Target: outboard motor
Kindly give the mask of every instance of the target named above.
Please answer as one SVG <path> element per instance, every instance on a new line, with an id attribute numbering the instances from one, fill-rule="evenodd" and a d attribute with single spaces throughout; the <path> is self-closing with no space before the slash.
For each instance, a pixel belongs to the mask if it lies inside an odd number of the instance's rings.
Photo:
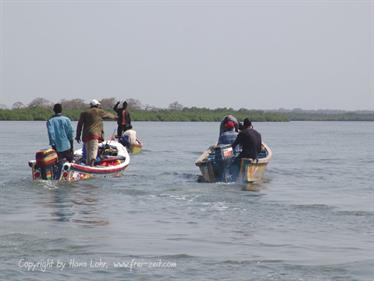
<path id="1" fill-rule="evenodd" d="M 231 165 L 233 161 L 234 154 L 231 145 L 219 145 L 214 148 L 214 171 L 215 177 L 217 181 L 229 182 L 233 181 L 231 173 Z"/>
<path id="2" fill-rule="evenodd" d="M 45 180 L 51 180 L 54 178 L 55 170 L 55 165 L 57 164 L 58 160 L 58 156 L 55 150 L 54 150 L 50 148 L 48 149 L 44 149 L 37 152 L 36 153 L 36 167 L 40 169 L 41 178 Z"/>

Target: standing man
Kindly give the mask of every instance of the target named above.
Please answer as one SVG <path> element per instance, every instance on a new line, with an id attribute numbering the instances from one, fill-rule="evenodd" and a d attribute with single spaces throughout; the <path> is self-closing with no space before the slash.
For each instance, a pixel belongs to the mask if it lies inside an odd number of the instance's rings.
<path id="1" fill-rule="evenodd" d="M 103 119 L 115 120 L 116 118 L 113 114 L 106 112 L 99 107 L 101 103 L 94 99 L 90 102 L 90 109 L 87 110 L 81 113 L 80 118 L 78 122 L 76 136 L 76 140 L 79 144 L 81 135 L 82 134 L 82 139 L 85 145 L 86 153 L 87 157 L 86 164 L 93 166 L 97 156 L 98 150 L 98 143 L 103 141 Z M 83 135 L 82 133 L 83 128 Z"/>
<path id="2" fill-rule="evenodd" d="M 56 150 L 58 155 L 59 161 L 63 160 L 64 158 L 71 163 L 73 159 L 73 129 L 71 121 L 68 117 L 62 115 L 62 104 L 56 103 L 53 108 L 55 115 L 50 118 L 47 122 L 47 127 L 49 139 L 50 144 L 54 150 Z"/>
<path id="3" fill-rule="evenodd" d="M 118 126 L 117 131 L 117 135 L 118 139 L 120 139 L 122 135 L 123 132 L 127 130 L 132 128 L 131 123 L 131 118 L 129 113 L 127 109 L 128 104 L 125 100 L 123 103 L 123 104 L 122 108 L 118 108 L 118 106 L 120 102 L 118 101 L 115 105 L 113 109 L 117 114 L 118 117 L 117 122 Z"/>

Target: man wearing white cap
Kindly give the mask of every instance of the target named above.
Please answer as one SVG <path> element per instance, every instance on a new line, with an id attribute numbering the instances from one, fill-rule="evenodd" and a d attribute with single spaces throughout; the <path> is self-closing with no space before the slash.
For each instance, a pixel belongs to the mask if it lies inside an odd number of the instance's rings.
<path id="1" fill-rule="evenodd" d="M 90 109 L 87 110 L 81 113 L 80 118 L 78 122 L 76 136 L 76 140 L 79 144 L 81 135 L 83 129 L 82 139 L 84 143 L 86 148 L 87 156 L 86 163 L 93 166 L 97 156 L 98 148 L 98 143 L 103 141 L 103 119 L 115 120 L 116 116 L 110 113 L 106 112 L 100 108 L 100 102 L 94 99 L 90 102 Z"/>

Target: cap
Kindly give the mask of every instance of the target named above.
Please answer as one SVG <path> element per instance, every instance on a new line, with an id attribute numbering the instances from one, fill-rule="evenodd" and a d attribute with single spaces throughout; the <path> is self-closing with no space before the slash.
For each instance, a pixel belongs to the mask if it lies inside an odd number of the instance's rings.
<path id="1" fill-rule="evenodd" d="M 230 129 L 234 128 L 235 127 L 235 123 L 232 121 L 227 121 L 225 124 L 225 128 Z"/>
<path id="2" fill-rule="evenodd" d="M 93 99 L 90 103 L 91 106 L 96 106 L 100 105 L 100 102 L 95 99 Z"/>

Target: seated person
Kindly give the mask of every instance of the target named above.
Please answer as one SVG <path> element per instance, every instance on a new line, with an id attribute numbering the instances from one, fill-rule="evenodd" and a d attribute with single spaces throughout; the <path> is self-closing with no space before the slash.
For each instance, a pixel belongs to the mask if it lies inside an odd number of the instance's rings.
<path id="1" fill-rule="evenodd" d="M 232 145 L 233 149 L 240 145 L 243 148 L 239 155 L 234 161 L 231 167 L 231 173 L 234 179 L 238 177 L 240 169 L 241 161 L 242 158 L 250 158 L 254 160 L 257 159 L 257 154 L 261 151 L 261 147 L 262 143 L 261 134 L 256 131 L 253 127 L 251 122 L 247 117 L 243 123 L 243 129 L 238 135 L 235 141 Z"/>
<path id="2" fill-rule="evenodd" d="M 126 130 L 123 134 L 121 138 L 120 137 L 119 142 L 123 145 L 127 147 L 131 147 L 132 145 L 136 144 L 137 140 L 136 133 L 136 131 L 132 129 L 132 126 L 131 128 Z"/>
<path id="3" fill-rule="evenodd" d="M 224 131 L 220 136 L 218 140 L 218 145 L 224 145 L 233 144 L 236 139 L 238 134 L 235 130 L 235 123 L 232 121 L 227 121 L 224 125 Z"/>
<path id="4" fill-rule="evenodd" d="M 220 124 L 220 128 L 219 137 L 224 131 L 225 133 L 225 125 L 228 121 L 232 121 L 234 124 L 235 131 L 238 132 L 239 128 L 239 123 L 237 119 L 232 115 L 226 115 L 223 120 L 222 120 Z"/>
<path id="5" fill-rule="evenodd" d="M 239 156 L 239 159 L 244 158 L 258 159 L 257 158 L 258 153 L 260 153 L 262 143 L 261 134 L 256 131 L 253 127 L 251 122 L 247 117 L 244 121 L 243 126 L 243 130 L 238 134 L 237 138 L 233 144 L 232 145 L 232 146 L 234 150 L 237 145 L 242 145 L 242 151 Z"/>

